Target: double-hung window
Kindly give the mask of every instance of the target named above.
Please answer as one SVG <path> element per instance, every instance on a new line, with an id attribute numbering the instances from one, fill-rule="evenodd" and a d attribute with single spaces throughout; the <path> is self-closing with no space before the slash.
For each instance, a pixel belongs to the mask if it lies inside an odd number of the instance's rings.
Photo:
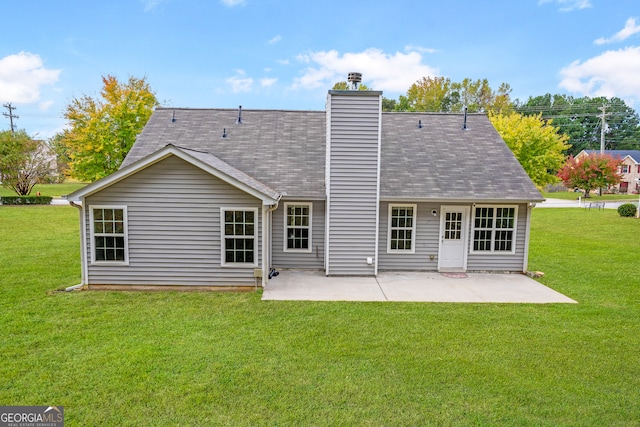
<path id="1" fill-rule="evenodd" d="M 127 212 L 126 207 L 114 206 L 92 206 L 90 209 L 92 251 L 92 263 L 128 263 L 127 234 Z"/>
<path id="2" fill-rule="evenodd" d="M 387 251 L 391 253 L 394 252 L 411 253 L 415 253 L 416 218 L 417 210 L 417 205 L 401 205 L 389 204 L 389 210 L 388 239 Z"/>
<path id="3" fill-rule="evenodd" d="M 312 203 L 285 203 L 285 228 L 286 238 L 284 244 L 284 250 L 292 252 L 310 252 L 312 247 L 311 242 L 312 208 Z"/>
<path id="4" fill-rule="evenodd" d="M 251 265 L 256 266 L 258 262 L 257 241 L 257 209 L 235 208 L 221 208 L 222 246 L 222 265 Z"/>
<path id="5" fill-rule="evenodd" d="M 517 206 L 477 206 L 474 211 L 473 234 L 473 252 L 515 252 L 515 241 L 517 210 Z"/>

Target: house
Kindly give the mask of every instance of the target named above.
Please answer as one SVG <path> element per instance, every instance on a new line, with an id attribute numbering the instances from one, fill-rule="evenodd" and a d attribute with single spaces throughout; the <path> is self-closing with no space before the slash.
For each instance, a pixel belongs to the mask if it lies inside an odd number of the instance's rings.
<path id="1" fill-rule="evenodd" d="M 90 287 L 208 287 L 233 288 L 267 284 L 270 269 L 316 269 L 328 275 L 375 275 L 382 271 L 476 271 L 525 272 L 527 265 L 531 208 L 544 199 L 484 114 L 383 113 L 381 109 L 382 91 L 330 90 L 325 111 L 157 108 L 118 171 L 67 196 L 81 214 L 82 282 Z"/>
<path id="2" fill-rule="evenodd" d="M 34 160 L 39 161 L 43 168 L 49 172 L 48 174 L 51 180 L 55 181 L 59 179 L 60 173 L 58 166 L 58 157 L 54 150 L 43 140 L 34 140 L 37 144 L 37 150 L 33 153 Z"/>
<path id="3" fill-rule="evenodd" d="M 604 150 L 604 153 L 622 161 L 622 164 L 618 171 L 622 177 L 622 182 L 614 187 L 619 193 L 636 194 L 640 193 L 640 150 Z M 596 153 L 600 153 L 600 150 L 583 150 L 575 156 L 578 159 L 585 156 Z"/>

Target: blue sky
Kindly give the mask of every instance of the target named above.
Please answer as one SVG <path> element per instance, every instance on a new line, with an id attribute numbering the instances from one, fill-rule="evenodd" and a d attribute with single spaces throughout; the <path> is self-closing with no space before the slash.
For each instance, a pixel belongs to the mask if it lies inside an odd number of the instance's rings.
<path id="1" fill-rule="evenodd" d="M 48 138 L 65 127 L 64 110 L 72 99 L 86 95 L 98 97 L 104 75 L 114 75 L 124 82 L 129 76 L 146 77 L 163 106 L 209 108 L 282 109 L 324 110 L 326 91 L 352 71 L 362 72 L 363 82 L 392 100 L 405 93 L 412 83 L 425 76 L 443 76 L 454 80 L 487 78 L 494 89 L 504 82 L 513 87 L 512 97 L 522 99 L 547 93 L 564 93 L 576 96 L 619 96 L 636 109 L 640 106 L 640 2 L 636 0 L 370 0 L 366 1 L 214 0 L 22 0 L 2 2 L 3 24 L 0 28 L 0 102 L 17 106 L 17 127 L 39 138 Z M 0 129 L 9 129 L 9 120 L 0 115 Z"/>

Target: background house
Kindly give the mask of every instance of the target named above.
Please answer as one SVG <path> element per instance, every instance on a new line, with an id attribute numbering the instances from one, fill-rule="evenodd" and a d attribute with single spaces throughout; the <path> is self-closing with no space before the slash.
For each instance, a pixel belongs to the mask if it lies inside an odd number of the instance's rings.
<path id="1" fill-rule="evenodd" d="M 622 161 L 622 165 L 619 170 L 622 176 L 622 182 L 614 187 L 619 193 L 637 194 L 640 192 L 640 150 L 604 150 L 604 153 Z M 575 157 L 578 158 L 595 153 L 600 153 L 600 150 L 583 150 Z"/>
<path id="2" fill-rule="evenodd" d="M 531 207 L 543 198 L 484 114 L 382 113 L 380 91 L 334 91 L 328 93 L 326 111 L 157 108 L 118 172 L 68 196 L 80 210 L 82 229 L 83 283 L 93 286 L 252 286 L 257 275 L 264 285 L 271 268 L 298 268 L 322 270 L 328 275 L 376 275 L 380 270 L 407 271 L 526 271 Z"/>

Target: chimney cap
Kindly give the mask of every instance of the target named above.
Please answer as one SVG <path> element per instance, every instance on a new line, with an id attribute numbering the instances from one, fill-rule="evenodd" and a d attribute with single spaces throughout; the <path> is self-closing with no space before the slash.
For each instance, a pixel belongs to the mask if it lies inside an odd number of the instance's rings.
<path id="1" fill-rule="evenodd" d="M 348 75 L 348 81 L 354 83 L 360 83 L 362 80 L 362 73 L 356 72 L 349 72 Z"/>

